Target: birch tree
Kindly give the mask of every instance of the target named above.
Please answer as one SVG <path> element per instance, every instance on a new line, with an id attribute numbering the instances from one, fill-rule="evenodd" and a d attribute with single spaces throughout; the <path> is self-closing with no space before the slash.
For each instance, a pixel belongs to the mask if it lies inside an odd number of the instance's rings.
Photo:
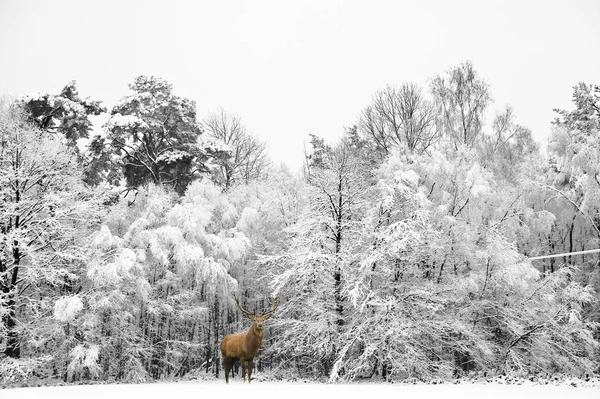
<path id="1" fill-rule="evenodd" d="M 488 84 L 478 76 L 471 62 L 467 61 L 449 69 L 444 76 L 440 75 L 433 79 L 430 87 L 438 112 L 440 122 L 445 134 L 454 145 L 464 145 L 470 148 L 477 143 L 482 133 L 485 112 L 491 100 Z"/>

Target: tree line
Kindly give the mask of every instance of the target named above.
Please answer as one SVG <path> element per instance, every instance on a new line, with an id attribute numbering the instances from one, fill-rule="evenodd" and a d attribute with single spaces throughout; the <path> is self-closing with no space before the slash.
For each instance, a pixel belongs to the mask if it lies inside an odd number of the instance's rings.
<path id="1" fill-rule="evenodd" d="M 194 101 L 176 95 L 171 85 L 160 78 L 138 76 L 100 129 L 93 130 L 90 117 L 108 112 L 101 102 L 81 97 L 72 81 L 57 95 L 43 93 L 14 100 L 3 98 L 0 108 L 0 174 L 3 203 L 0 207 L 0 369 L 3 381 L 16 382 L 27 378 L 142 381 L 180 377 L 196 373 L 220 375 L 219 341 L 227 334 L 245 329 L 232 297 L 238 296 L 245 309 L 259 313 L 269 308 L 269 297 L 278 296 L 281 304 L 271 321 L 255 366 L 276 378 L 300 376 L 317 380 L 342 381 L 452 378 L 469 374 L 598 374 L 600 357 L 599 256 L 595 254 L 530 261 L 531 256 L 600 248 L 600 86 L 581 83 L 573 88 L 573 110 L 557 110 L 545 156 L 528 128 L 520 124 L 510 105 L 498 110 L 492 121 L 486 119 L 492 105 L 491 88 L 466 61 L 430 79 L 427 89 L 411 82 L 378 90 L 337 142 L 331 144 L 312 134 L 301 174 L 271 163 L 264 143 L 248 132 L 240 117 L 219 109 L 199 121 Z"/>

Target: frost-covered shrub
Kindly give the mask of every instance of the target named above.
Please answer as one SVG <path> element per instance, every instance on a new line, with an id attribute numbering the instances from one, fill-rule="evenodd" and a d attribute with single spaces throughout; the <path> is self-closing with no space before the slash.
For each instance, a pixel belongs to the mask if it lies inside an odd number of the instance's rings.
<path id="1" fill-rule="evenodd" d="M 30 357 L 22 359 L 3 358 L 0 364 L 0 383 L 9 385 L 9 386 L 29 381 L 35 376 L 44 378 L 43 369 L 49 367 L 53 356 L 47 355 L 39 357 Z"/>
<path id="2" fill-rule="evenodd" d="M 72 376 L 75 374 L 83 374 L 89 377 L 97 377 L 99 370 L 98 358 L 99 356 L 99 347 L 96 345 L 85 345 L 81 344 L 74 347 L 69 354 L 70 361 L 67 368 L 68 375 Z"/>

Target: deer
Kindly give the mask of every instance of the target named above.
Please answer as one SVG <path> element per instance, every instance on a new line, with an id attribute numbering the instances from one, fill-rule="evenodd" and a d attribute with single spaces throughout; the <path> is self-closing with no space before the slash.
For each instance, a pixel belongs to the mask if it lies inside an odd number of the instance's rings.
<path id="1" fill-rule="evenodd" d="M 234 297 L 237 306 L 243 314 L 253 321 L 250 329 L 246 332 L 238 334 L 229 334 L 221 341 L 220 346 L 225 374 L 226 383 L 229 383 L 229 373 L 236 361 L 239 360 L 242 368 L 242 378 L 244 383 L 246 379 L 246 364 L 247 362 L 248 380 L 249 384 L 251 381 L 251 376 L 253 361 L 261 345 L 264 335 L 264 331 L 265 321 L 271 317 L 279 304 L 279 298 L 275 299 L 271 297 L 271 308 L 265 313 L 258 315 L 245 310 L 240 304 L 238 298 Z"/>

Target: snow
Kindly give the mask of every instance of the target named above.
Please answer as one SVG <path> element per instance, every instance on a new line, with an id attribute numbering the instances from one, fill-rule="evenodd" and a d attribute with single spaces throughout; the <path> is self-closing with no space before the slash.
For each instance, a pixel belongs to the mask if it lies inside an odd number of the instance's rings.
<path id="1" fill-rule="evenodd" d="M 64 322 L 70 322 L 74 320 L 76 315 L 83 309 L 83 302 L 79 296 L 60 297 L 56 302 L 54 308 L 54 319 Z"/>
<path id="2" fill-rule="evenodd" d="M 470 398 L 492 399 L 496 398 L 509 399 L 559 398 L 598 399 L 600 395 L 600 389 L 596 387 L 575 387 L 567 385 L 537 385 L 463 384 L 415 385 L 393 384 L 349 384 L 345 385 L 300 383 L 267 383 L 256 381 L 249 385 L 236 378 L 227 385 L 221 380 L 198 383 L 166 383 L 131 385 L 92 385 L 22 388 L 0 390 L 0 397 L 10 397 L 10 399 L 82 399 L 120 399 L 140 397 L 145 398 L 184 398 L 207 397 L 227 392 L 229 397 L 249 394 L 264 398 L 293 396 L 295 398 L 320 397 L 402 398 L 442 398 L 446 399 L 455 398 L 465 399 Z"/>

